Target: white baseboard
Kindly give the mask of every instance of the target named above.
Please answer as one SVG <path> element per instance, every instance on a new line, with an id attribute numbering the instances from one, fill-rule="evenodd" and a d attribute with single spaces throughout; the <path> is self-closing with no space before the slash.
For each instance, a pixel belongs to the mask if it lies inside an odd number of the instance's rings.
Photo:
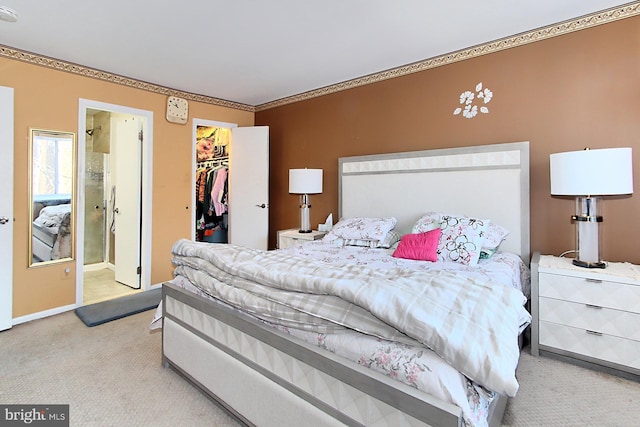
<path id="1" fill-rule="evenodd" d="M 72 305 L 63 306 L 23 316 L 17 317 L 12 319 L 12 325 L 16 325 L 34 320 L 40 319 L 75 309 L 77 306 L 74 304 L 70 304 Z"/>
<path id="2" fill-rule="evenodd" d="M 162 287 L 162 283 L 163 285 L 162 281 L 161 283 L 154 284 L 150 285 L 150 287 L 146 290 L 150 290 Z"/>
<path id="3" fill-rule="evenodd" d="M 12 325 L 16 325 L 34 320 L 36 320 L 51 316 L 75 309 L 78 305 L 72 304 L 71 305 L 63 306 L 19 317 L 13 318 L 12 321 Z M 158 283 L 150 286 L 147 290 L 150 290 L 162 287 L 162 283 Z"/>
<path id="4" fill-rule="evenodd" d="M 92 264 L 84 265 L 83 267 L 83 271 L 85 272 L 102 270 L 103 269 L 108 268 L 108 264 L 104 262 Z"/>

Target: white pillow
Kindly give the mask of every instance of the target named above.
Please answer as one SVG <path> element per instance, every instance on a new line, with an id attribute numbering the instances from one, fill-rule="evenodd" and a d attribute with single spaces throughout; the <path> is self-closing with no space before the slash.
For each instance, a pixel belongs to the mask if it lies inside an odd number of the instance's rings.
<path id="1" fill-rule="evenodd" d="M 422 216 L 422 217 L 417 220 L 412 229 L 412 234 L 418 234 L 430 231 L 440 227 L 441 223 L 440 221 L 441 213 L 436 213 L 432 212 Z"/>
<path id="2" fill-rule="evenodd" d="M 486 249 L 495 252 L 499 246 L 509 233 L 509 231 L 503 227 L 491 221 L 489 221 L 486 232 L 486 236 L 485 241 L 483 244 L 483 249 Z"/>
<path id="3" fill-rule="evenodd" d="M 324 238 L 328 240 L 342 239 L 347 240 L 375 240 L 379 242 L 384 240 L 387 235 L 397 224 L 397 219 L 393 217 L 377 218 L 353 217 L 351 218 L 343 218 L 336 224 Z"/>

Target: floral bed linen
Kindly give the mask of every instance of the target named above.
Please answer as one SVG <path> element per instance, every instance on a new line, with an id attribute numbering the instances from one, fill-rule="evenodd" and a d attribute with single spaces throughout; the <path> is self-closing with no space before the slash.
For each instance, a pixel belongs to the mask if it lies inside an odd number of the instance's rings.
<path id="1" fill-rule="evenodd" d="M 317 242 L 291 248 L 287 251 L 265 252 L 235 248 L 231 245 L 221 245 L 214 257 L 209 250 L 212 245 L 200 244 L 184 240 L 174 245 L 175 282 L 187 288 L 198 287 L 198 293 L 223 300 L 286 332 L 393 377 L 462 408 L 467 425 L 484 425 L 486 421 L 486 410 L 493 394 L 477 384 L 494 384 L 493 389 L 513 396 L 518 388 L 515 378 L 518 350 L 509 346 L 507 359 L 496 358 L 497 364 L 492 362 L 489 370 L 498 369 L 511 378 L 473 382 L 457 370 L 465 371 L 469 366 L 455 369 L 434 352 L 415 340 L 415 330 L 407 332 L 394 323 L 392 327 L 372 316 L 361 325 L 370 335 L 358 334 L 361 319 L 368 315 L 358 312 L 362 308 L 352 303 L 344 317 L 355 316 L 357 326 L 353 328 L 340 328 L 330 321 L 324 324 L 322 315 L 310 323 L 312 328 L 298 327 L 307 324 L 308 305 L 297 306 L 302 293 L 270 289 L 266 291 L 251 281 L 257 276 L 264 282 L 278 281 L 283 277 L 290 278 L 294 266 L 302 266 L 303 274 L 289 284 L 312 289 L 316 286 L 304 282 L 321 270 L 325 270 L 325 280 L 331 288 L 336 280 L 348 287 L 359 279 L 346 273 L 330 274 L 326 262 L 339 261 L 332 269 L 361 272 L 384 281 L 397 281 L 399 273 L 402 281 L 414 275 L 428 281 L 429 274 L 412 273 L 410 267 L 417 271 L 433 269 L 437 263 L 423 263 L 418 266 L 415 261 L 395 259 L 382 249 L 356 248 L 340 248 Z M 475 287 L 488 288 L 489 293 L 511 295 L 509 305 L 516 306 L 526 300 L 519 290 L 524 270 L 518 263 L 519 258 L 506 257 L 502 263 L 496 262 L 500 257 L 494 258 L 481 269 L 474 267 L 473 274 L 479 275 Z M 462 343 L 462 351 L 452 358 L 447 346 L 436 346 L 454 366 L 462 354 L 475 351 L 476 347 L 487 345 L 477 343 L 465 348 L 467 339 L 456 326 L 455 333 L 448 332 L 437 338 L 441 340 L 454 336 Z M 531 319 L 525 311 L 509 318 L 509 333 L 513 335 L 514 346 L 518 333 Z M 264 305 L 278 306 L 278 310 L 292 310 L 296 314 L 283 323 L 279 313 L 271 318 L 264 311 Z M 500 284 L 486 282 L 486 276 L 491 274 L 489 264 L 505 265 Z M 444 276 L 447 280 L 475 282 L 458 272 L 442 271 L 434 275 Z M 249 266 L 249 273 L 242 278 L 234 276 L 237 268 L 236 257 Z M 310 305 L 333 306 L 335 296 L 322 295 Z M 482 310 L 484 299 L 466 295 L 466 290 L 464 295 L 456 298 L 465 304 L 475 298 L 479 301 L 473 303 Z M 370 293 L 368 282 L 356 292 Z M 459 264 L 447 268 L 464 270 L 470 268 Z M 465 320 L 465 328 L 476 329 L 474 324 Z M 300 256 L 315 258 L 320 263 L 300 258 Z M 254 291 L 259 297 L 257 303 L 253 301 Z M 483 377 L 486 372 L 474 372 L 471 377 L 478 374 Z M 415 317 L 410 323 L 423 320 Z M 220 264 L 212 270 L 210 264 Z M 381 306 L 389 305 L 386 298 Z M 484 348 L 490 353 L 496 349 Z M 337 323 L 352 327 L 350 323 Z M 427 288 L 423 282 L 418 287 Z M 256 264 L 254 258 L 262 261 Z M 427 269 L 426 264 L 434 264 Z"/>
<path id="2" fill-rule="evenodd" d="M 497 285 L 509 286 L 519 290 L 528 298 L 530 297 L 530 271 L 518 255 L 512 253 L 500 252 L 495 253 L 488 259 L 481 259 L 475 267 L 454 262 L 438 262 L 418 261 L 391 257 L 394 248 L 388 249 L 351 246 L 338 246 L 329 241 L 321 239 L 278 250 L 282 252 L 335 264 L 346 264 L 365 265 L 372 268 L 383 270 L 398 268 L 405 268 L 426 271 L 445 271 L 460 272 L 471 277 L 490 281 Z"/>
<path id="3" fill-rule="evenodd" d="M 413 346 L 398 342 L 390 341 L 346 330 L 332 333 L 316 333 L 287 327 L 264 321 L 242 310 L 243 314 L 251 317 L 273 328 L 331 352 L 415 388 L 443 401 L 456 405 L 462 409 L 464 425 L 468 427 L 488 427 L 489 407 L 496 394 L 475 383 L 453 368 L 431 350 L 422 346 Z M 171 283 L 203 297 L 217 302 L 237 311 L 239 310 L 213 297 L 181 275 L 177 275 Z M 160 328 L 162 321 L 162 303 L 156 309 L 151 325 L 152 329 Z"/>

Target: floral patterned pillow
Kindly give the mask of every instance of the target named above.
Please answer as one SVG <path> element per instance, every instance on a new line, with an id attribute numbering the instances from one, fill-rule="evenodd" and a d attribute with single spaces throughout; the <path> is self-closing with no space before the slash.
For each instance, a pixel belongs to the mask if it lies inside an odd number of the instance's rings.
<path id="1" fill-rule="evenodd" d="M 349 240 L 375 240 L 379 242 L 383 240 L 387 235 L 397 224 L 397 219 L 393 217 L 377 218 L 354 217 L 350 218 L 344 218 L 334 225 L 330 232 L 324 238 L 328 240 L 342 239 Z"/>
<path id="2" fill-rule="evenodd" d="M 444 215 L 441 218 L 441 226 L 442 234 L 438 246 L 437 253 L 439 261 L 454 262 L 472 266 L 477 265 L 480 255 L 482 245 L 485 239 L 488 220 L 475 219 L 473 218 Z"/>
<path id="3" fill-rule="evenodd" d="M 416 234 L 425 232 L 430 231 L 440 226 L 440 219 L 443 214 L 439 212 L 428 212 L 418 219 L 414 225 L 412 229 L 412 234 Z"/>
<path id="4" fill-rule="evenodd" d="M 399 242 L 402 236 L 396 230 L 391 230 L 384 238 L 383 240 L 355 239 L 346 239 L 338 238 L 331 240 L 332 244 L 339 246 L 356 246 L 374 248 L 380 248 L 389 249 L 398 242 Z"/>
<path id="5" fill-rule="evenodd" d="M 486 232 L 486 236 L 485 240 L 483 244 L 483 250 L 495 252 L 499 246 L 509 233 L 509 231 L 503 227 L 491 221 L 489 221 Z"/>
<path id="6" fill-rule="evenodd" d="M 496 252 L 499 246 L 509 233 L 509 231 L 503 227 L 489 220 L 482 220 L 487 223 L 485 234 L 485 239 L 482 245 L 482 249 L 489 253 Z M 418 219 L 413 228 L 412 233 L 418 233 L 432 230 L 435 224 L 440 223 L 442 217 L 445 216 L 467 218 L 466 216 L 453 214 L 448 214 L 440 212 L 428 212 Z"/>

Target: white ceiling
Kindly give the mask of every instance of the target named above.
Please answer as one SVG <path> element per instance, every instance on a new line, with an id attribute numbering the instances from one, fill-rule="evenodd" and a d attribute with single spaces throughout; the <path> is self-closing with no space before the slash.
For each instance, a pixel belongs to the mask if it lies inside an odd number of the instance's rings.
<path id="1" fill-rule="evenodd" d="M 257 105 L 397 67 L 625 4 L 629 1 L 601 0 L 273 0 L 185 0 L 174 2 L 151 0 L 114 0 L 98 1 L 76 0 L 0 0 L 0 4 L 18 12 L 18 21 L 13 23 L 0 21 L 0 44 L 22 50 L 178 90 L 250 105 Z"/>

